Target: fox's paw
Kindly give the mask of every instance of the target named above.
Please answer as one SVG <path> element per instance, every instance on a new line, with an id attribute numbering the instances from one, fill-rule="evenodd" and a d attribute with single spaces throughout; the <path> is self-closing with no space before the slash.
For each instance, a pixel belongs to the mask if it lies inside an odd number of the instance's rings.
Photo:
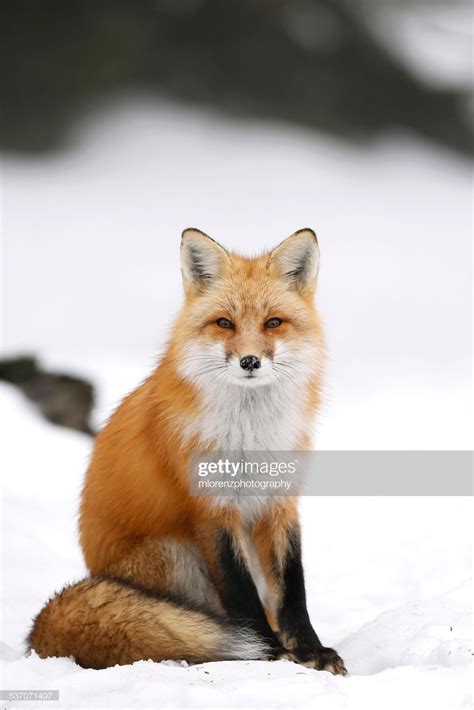
<path id="1" fill-rule="evenodd" d="M 334 675 L 349 675 L 343 661 L 334 649 L 324 647 L 314 650 L 310 650 L 298 648 L 292 651 L 282 647 L 276 647 L 269 650 L 261 660 L 286 660 L 294 662 L 309 668 L 328 671 Z"/>
<path id="2" fill-rule="evenodd" d="M 304 666 L 318 670 L 324 670 L 336 675 L 349 675 L 343 661 L 334 649 L 325 647 L 308 652 L 302 650 L 296 649 L 291 653 L 298 659 L 297 662 Z"/>

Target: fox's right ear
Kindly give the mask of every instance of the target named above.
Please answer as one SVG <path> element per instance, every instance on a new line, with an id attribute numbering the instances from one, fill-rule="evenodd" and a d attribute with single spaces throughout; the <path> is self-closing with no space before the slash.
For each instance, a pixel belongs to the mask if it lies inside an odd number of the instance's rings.
<path id="1" fill-rule="evenodd" d="M 185 292 L 204 290 L 223 275 L 229 262 L 229 256 L 225 249 L 211 238 L 199 230 L 193 228 L 189 228 L 183 231 L 181 239 L 181 263 Z"/>
<path id="2" fill-rule="evenodd" d="M 268 268 L 276 271 L 277 275 L 287 283 L 291 288 L 301 291 L 309 289 L 314 289 L 319 266 L 319 250 L 317 238 L 315 232 L 308 227 L 297 231 L 285 240 L 270 253 L 268 261 Z"/>

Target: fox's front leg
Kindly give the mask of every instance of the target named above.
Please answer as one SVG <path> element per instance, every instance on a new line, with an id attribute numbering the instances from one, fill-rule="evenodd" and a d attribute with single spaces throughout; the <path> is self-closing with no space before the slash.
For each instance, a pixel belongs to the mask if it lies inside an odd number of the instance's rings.
<path id="1" fill-rule="evenodd" d="M 296 511 L 293 509 L 291 519 L 280 510 L 268 516 L 256 525 L 254 536 L 256 546 L 259 552 L 274 599 L 274 624 L 278 638 L 288 653 L 279 656 L 319 670 L 326 670 L 334 674 L 346 675 L 347 671 L 342 660 L 336 651 L 323 645 L 311 624 L 307 608 L 301 549 L 301 535 Z"/>
<path id="2" fill-rule="evenodd" d="M 219 595 L 222 605 L 231 620 L 237 624 L 242 625 L 253 630 L 262 638 L 267 648 L 266 658 L 278 658 L 284 651 L 277 636 L 269 624 L 255 584 L 244 558 L 239 538 L 239 529 L 232 526 L 222 526 L 212 530 L 207 530 L 205 536 L 201 536 L 200 547 Z"/>

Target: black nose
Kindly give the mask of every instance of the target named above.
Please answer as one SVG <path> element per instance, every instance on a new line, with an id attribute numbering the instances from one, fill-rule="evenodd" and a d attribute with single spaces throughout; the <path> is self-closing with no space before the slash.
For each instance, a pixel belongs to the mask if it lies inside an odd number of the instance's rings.
<path id="1" fill-rule="evenodd" d="M 245 355 L 240 361 L 240 366 L 245 370 L 251 372 L 255 369 L 261 368 L 261 363 L 259 358 L 253 355 Z"/>

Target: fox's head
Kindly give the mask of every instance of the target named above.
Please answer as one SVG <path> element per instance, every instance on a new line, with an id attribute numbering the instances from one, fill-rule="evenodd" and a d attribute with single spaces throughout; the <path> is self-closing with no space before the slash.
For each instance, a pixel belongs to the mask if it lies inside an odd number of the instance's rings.
<path id="1" fill-rule="evenodd" d="M 180 373 L 195 384 L 204 386 L 209 382 L 243 387 L 270 386 L 278 381 L 303 384 L 317 373 L 322 363 L 323 344 L 320 324 L 313 301 L 319 264 L 319 252 L 316 234 L 310 229 L 301 229 L 281 243 L 272 251 L 255 258 L 246 258 L 228 251 L 208 236 L 196 229 L 188 229 L 183 232 L 181 246 L 181 261 L 186 301 L 176 331 L 176 344 L 179 349 Z"/>

